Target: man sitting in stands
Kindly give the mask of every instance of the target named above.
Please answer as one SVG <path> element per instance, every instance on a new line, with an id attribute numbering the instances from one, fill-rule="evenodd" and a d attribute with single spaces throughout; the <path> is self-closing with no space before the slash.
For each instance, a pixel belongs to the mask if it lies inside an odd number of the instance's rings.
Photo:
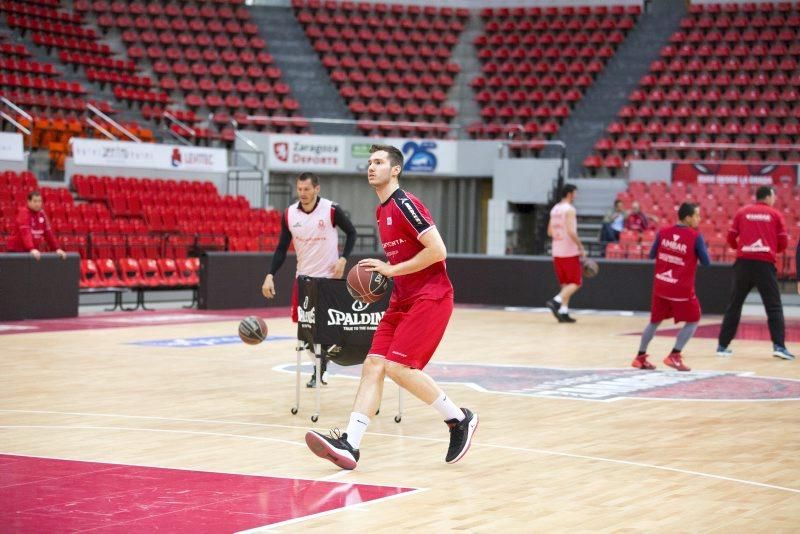
<path id="1" fill-rule="evenodd" d="M 625 220 L 625 229 L 640 232 L 648 229 L 658 223 L 658 219 L 654 216 L 648 217 L 645 213 L 641 211 L 639 201 L 633 201 L 630 212 Z"/>

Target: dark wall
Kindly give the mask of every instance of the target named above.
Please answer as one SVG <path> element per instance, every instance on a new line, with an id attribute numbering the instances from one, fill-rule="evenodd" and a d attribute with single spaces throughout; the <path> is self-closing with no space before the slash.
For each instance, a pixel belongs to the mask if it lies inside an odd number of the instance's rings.
<path id="1" fill-rule="evenodd" d="M 29 319 L 74 317 L 78 315 L 79 281 L 79 255 L 70 253 L 65 261 L 54 254 L 43 254 L 40 260 L 35 260 L 29 253 L 0 253 L 0 320 L 18 320 Z"/>
<path id="2" fill-rule="evenodd" d="M 480 255 L 450 255 L 447 260 L 448 270 L 455 289 L 456 303 L 540 307 L 559 290 L 550 258 L 529 256 L 495 257 Z M 211 253 L 201 260 L 200 308 L 223 309 L 289 305 L 296 258 L 290 255 L 276 277 L 277 298 L 268 301 L 261 296 L 261 285 L 271 262 L 271 255 L 254 253 L 250 254 Z M 585 280 L 584 286 L 573 298 L 571 306 L 577 308 L 649 311 L 653 271 L 653 262 L 600 260 L 600 273 L 596 278 Z M 698 267 L 697 290 L 703 310 L 708 313 L 722 313 L 726 307 L 732 278 L 731 266 Z M 366 255 L 354 255 L 347 264 L 349 268 Z"/>

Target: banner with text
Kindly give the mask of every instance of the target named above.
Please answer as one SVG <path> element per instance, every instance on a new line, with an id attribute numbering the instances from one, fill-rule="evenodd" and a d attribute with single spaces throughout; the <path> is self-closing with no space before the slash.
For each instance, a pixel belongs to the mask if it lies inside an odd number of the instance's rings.
<path id="1" fill-rule="evenodd" d="M 376 139 L 376 143 L 391 145 L 401 150 L 404 156 L 404 163 L 403 172 L 409 174 L 455 174 L 457 167 L 457 145 L 456 141 L 411 139 L 403 138 L 385 138 Z M 366 171 L 371 143 L 355 142 L 351 144 L 350 151 L 351 156 L 356 163 L 356 171 Z"/>
<path id="2" fill-rule="evenodd" d="M 269 137 L 270 148 L 268 154 L 268 162 L 270 170 L 343 170 L 345 165 L 344 155 L 345 143 L 344 138 L 339 136 L 327 136 L 276 134 Z"/>
<path id="3" fill-rule="evenodd" d="M 198 172 L 223 173 L 228 171 L 227 154 L 226 149 L 156 144 L 73 138 L 72 147 L 73 158 L 76 165 L 116 167 L 127 167 Z"/>
<path id="4" fill-rule="evenodd" d="M 758 162 L 754 163 L 742 162 L 672 162 L 672 182 L 678 182 L 708 184 L 768 185 L 785 183 L 795 185 L 797 181 L 797 166 L 793 164 Z"/>
<path id="5" fill-rule="evenodd" d="M 0 132 L 0 160 L 11 161 L 23 161 L 24 157 L 23 138 L 22 134 L 18 133 L 14 133 Z"/>

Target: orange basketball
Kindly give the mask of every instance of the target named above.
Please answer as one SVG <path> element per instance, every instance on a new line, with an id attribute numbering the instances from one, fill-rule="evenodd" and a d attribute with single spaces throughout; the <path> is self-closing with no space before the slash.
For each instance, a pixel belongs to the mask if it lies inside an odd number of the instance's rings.
<path id="1" fill-rule="evenodd" d="M 583 276 L 587 278 L 592 278 L 596 276 L 599 272 L 599 266 L 596 261 L 587 258 L 583 263 Z"/>
<path id="2" fill-rule="evenodd" d="M 245 343 L 252 345 L 260 344 L 267 336 L 267 326 L 262 318 L 254 316 L 248 316 L 241 321 L 239 325 L 238 331 L 240 339 Z"/>
<path id="3" fill-rule="evenodd" d="M 372 303 L 376 302 L 382 298 L 388 288 L 388 278 L 377 272 L 368 272 L 364 266 L 357 264 L 349 271 L 347 278 L 347 288 L 350 294 L 354 299 L 364 303 Z"/>

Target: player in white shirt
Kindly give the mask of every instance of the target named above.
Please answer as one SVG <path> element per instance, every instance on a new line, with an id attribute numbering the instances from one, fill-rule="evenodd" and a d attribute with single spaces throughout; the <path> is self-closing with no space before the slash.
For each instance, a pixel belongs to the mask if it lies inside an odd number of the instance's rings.
<path id="1" fill-rule="evenodd" d="M 343 278 L 347 258 L 352 251 L 356 240 L 356 230 L 344 211 L 336 204 L 329 200 L 319 196 L 320 188 L 318 176 L 308 171 L 297 176 L 296 185 L 298 200 L 287 208 L 281 220 L 281 232 L 278 245 L 273 256 L 272 264 L 262 286 L 262 293 L 267 298 L 275 297 L 274 275 L 280 268 L 285 260 L 289 245 L 293 240 L 297 258 L 297 268 L 291 303 L 292 322 L 298 322 L 298 290 L 297 277 L 302 276 L 336 278 Z M 343 250 L 339 253 L 337 227 L 345 232 L 346 238 Z M 312 373 L 311 379 L 306 387 L 316 387 L 316 374 Z M 325 372 L 327 359 L 323 357 L 321 375 Z"/>

